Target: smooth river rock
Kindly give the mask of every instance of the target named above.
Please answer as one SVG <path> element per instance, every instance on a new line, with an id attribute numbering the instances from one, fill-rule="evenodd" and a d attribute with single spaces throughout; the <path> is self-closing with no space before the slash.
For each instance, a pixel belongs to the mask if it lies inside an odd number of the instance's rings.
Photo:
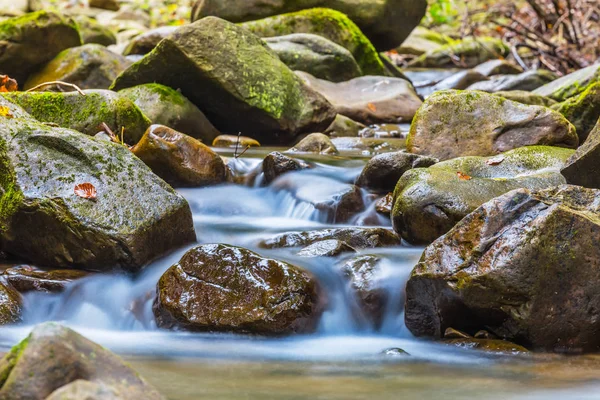
<path id="1" fill-rule="evenodd" d="M 356 228 L 335 228 L 301 232 L 291 232 L 278 235 L 269 239 L 264 240 L 259 243 L 260 247 L 271 249 L 291 247 L 303 247 L 319 241 L 333 239 L 345 242 L 354 249 L 361 249 L 396 246 L 400 245 L 400 239 L 391 230 L 382 228 Z"/>

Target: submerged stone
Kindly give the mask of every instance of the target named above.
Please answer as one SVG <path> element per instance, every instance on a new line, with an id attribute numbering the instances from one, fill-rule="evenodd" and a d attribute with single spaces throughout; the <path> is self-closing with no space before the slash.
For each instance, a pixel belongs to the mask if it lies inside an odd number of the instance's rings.
<path id="1" fill-rule="evenodd" d="M 351 247 L 359 250 L 369 248 L 388 247 L 400 245 L 400 239 L 391 230 L 382 228 L 334 228 L 329 229 L 301 232 L 295 232 L 285 233 L 260 242 L 258 246 L 269 249 L 292 247 L 303 247 L 319 241 L 333 239 L 345 242 Z"/>

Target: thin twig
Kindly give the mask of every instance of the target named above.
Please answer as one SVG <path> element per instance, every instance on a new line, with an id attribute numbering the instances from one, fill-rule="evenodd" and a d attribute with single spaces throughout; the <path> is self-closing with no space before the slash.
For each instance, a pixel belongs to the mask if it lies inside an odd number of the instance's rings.
<path id="1" fill-rule="evenodd" d="M 238 159 L 237 153 L 240 141 L 241 133 L 242 132 L 239 132 L 237 137 L 235 149 L 234 154 L 234 158 Z"/>
<path id="2" fill-rule="evenodd" d="M 525 63 L 518 53 L 517 49 L 515 46 L 511 46 L 511 52 L 513 56 L 517 62 L 523 69 L 525 71 L 529 70 L 528 69 L 527 65 Z"/>
<path id="3" fill-rule="evenodd" d="M 241 157 L 251 146 L 249 145 L 247 145 L 245 149 L 235 158 L 237 158 Z"/>
<path id="4" fill-rule="evenodd" d="M 42 83 L 34 87 L 27 90 L 26 92 L 31 92 L 42 87 L 54 85 L 61 85 L 73 88 L 74 89 L 82 95 L 85 96 L 87 95 L 77 86 L 73 84 L 65 82 L 59 81 L 50 81 L 52 82 L 48 82 Z"/>

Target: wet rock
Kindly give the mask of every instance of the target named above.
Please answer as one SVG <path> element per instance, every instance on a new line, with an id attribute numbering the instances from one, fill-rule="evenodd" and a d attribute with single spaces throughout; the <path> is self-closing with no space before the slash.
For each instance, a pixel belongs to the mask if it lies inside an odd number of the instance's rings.
<path id="1" fill-rule="evenodd" d="M 315 8 L 271 17 L 241 24 L 242 27 L 263 38 L 302 33 L 319 35 L 347 49 L 353 56 L 364 75 L 384 75 L 386 70 L 377 52 L 371 43 L 364 35 L 354 22 L 345 15 L 337 11 L 329 9 Z"/>
<path id="2" fill-rule="evenodd" d="M 561 102 L 571 97 L 576 96 L 583 92 L 592 84 L 600 81 L 600 62 L 593 65 L 585 68 L 584 68 L 555 80 L 535 90 L 534 93 L 540 95 L 552 98 L 554 100 Z"/>
<path id="3" fill-rule="evenodd" d="M 547 145 L 574 148 L 578 146 L 578 138 L 574 128 L 561 114 L 544 107 L 524 105 L 479 91 L 443 91 L 430 96 L 419 110 L 411 127 L 407 140 L 407 151 L 444 160 L 464 156 L 489 156 L 524 146 L 535 145 Z"/>
<path id="4" fill-rule="evenodd" d="M 293 153 L 312 153 L 333 155 L 338 154 L 338 150 L 329 138 L 328 136 L 320 133 L 312 133 L 303 139 L 293 147 L 286 152 Z"/>
<path id="5" fill-rule="evenodd" d="M 52 392 L 45 400 L 127 400 L 113 388 L 108 386 L 101 382 L 94 382 L 83 380 L 77 380 Z"/>
<path id="6" fill-rule="evenodd" d="M 147 167 L 124 146 L 101 141 L 72 130 L 51 127 L 34 120 L 18 107 L 0 99 L 1 104 L 9 110 L 13 118 L 3 117 L 0 129 L 0 162 L 5 168 L 0 172 L 2 192 L 0 201 L 4 206 L 0 221 L 0 240 L 2 251 L 41 266 L 50 265 L 56 268 L 103 270 L 119 267 L 131 271 L 137 271 L 154 258 L 194 240 L 195 236 L 190 209 L 186 201 Z M 74 188 L 85 183 L 95 187 L 96 194 L 88 198 L 78 197 Z"/>
<path id="7" fill-rule="evenodd" d="M 360 175 L 357 179 L 356 184 L 361 187 L 365 188 L 377 193 L 387 193 L 394 190 L 399 179 L 405 172 L 414 168 L 426 168 L 434 164 L 439 160 L 429 157 L 421 156 L 400 151 L 400 152 L 385 153 L 373 157 L 367 164 Z"/>
<path id="8" fill-rule="evenodd" d="M 354 137 L 339 137 L 337 138 L 332 138 L 331 141 L 339 151 L 357 151 L 369 153 L 381 153 L 398 151 L 406 149 L 406 139 L 402 138 L 376 138 Z"/>
<path id="9" fill-rule="evenodd" d="M 574 155 L 568 159 L 561 171 L 562 175 L 566 178 L 567 183 L 592 188 L 600 189 L 600 118 L 595 127 L 589 135 L 587 139 L 582 146 L 578 148 Z"/>
<path id="10" fill-rule="evenodd" d="M 510 75 L 519 74 L 523 72 L 522 68 L 515 65 L 505 60 L 499 59 L 490 60 L 479 65 L 473 68 L 473 70 L 483 75 L 488 77 L 496 75 Z"/>
<path id="11" fill-rule="evenodd" d="M 173 33 L 179 28 L 176 26 L 162 26 L 143 33 L 133 38 L 126 48 L 123 53 L 125 55 L 144 55 L 149 53 L 157 46 L 159 42 Z"/>
<path id="12" fill-rule="evenodd" d="M 308 164 L 300 160 L 295 159 L 278 152 L 273 152 L 265 157 L 262 164 L 262 168 L 264 175 L 264 183 L 268 185 L 281 175 L 291 172 L 298 171 L 310 168 Z"/>
<path id="13" fill-rule="evenodd" d="M 44 270 L 26 265 L 13 267 L 5 270 L 2 276 L 5 281 L 21 293 L 33 291 L 53 293 L 58 293 L 63 291 L 69 283 L 88 276 L 89 272 L 78 270 L 67 269 L 63 270 Z"/>
<path id="14" fill-rule="evenodd" d="M 570 98 L 556 106 L 555 110 L 559 112 L 575 126 L 579 139 L 580 143 L 584 143 L 600 117 L 600 79 L 598 83 L 592 84 L 583 92 L 578 96 Z"/>
<path id="15" fill-rule="evenodd" d="M 417 89 L 417 91 L 434 85 L 462 71 L 462 69 L 456 68 L 403 68 L 404 73 Z"/>
<path id="16" fill-rule="evenodd" d="M 392 213 L 392 219 L 395 231 L 411 244 L 428 244 L 447 232 L 464 217 L 486 202 L 494 198 L 517 188 L 542 189 L 566 183 L 559 171 L 567 159 L 573 154 L 573 150 L 543 146 L 532 146 L 517 149 L 495 157 L 464 157 L 442 162 L 425 169 L 414 169 L 405 173 L 399 181 L 394 192 L 394 205 Z"/>
<path id="17" fill-rule="evenodd" d="M 91 136 L 97 134 L 102 128 L 101 124 L 105 123 L 120 138 L 121 130 L 123 130 L 124 141 L 129 144 L 137 143 L 151 123 L 143 114 L 135 104 L 128 99 L 120 96 L 116 93 L 108 90 L 85 90 L 85 96 L 76 91 L 63 93 L 51 92 L 19 92 L 3 93 L 4 98 L 22 107 L 40 122 L 56 124 L 61 127 L 72 129 Z"/>
<path id="18" fill-rule="evenodd" d="M 472 336 L 469 335 L 464 332 L 457 330 L 453 328 L 450 327 L 445 330 L 444 334 L 444 338 L 447 339 L 472 339 Z"/>
<path id="19" fill-rule="evenodd" d="M 214 139 L 212 145 L 214 147 L 223 147 L 221 148 L 230 147 L 237 147 L 242 150 L 247 147 L 260 147 L 260 143 L 256 140 L 252 138 L 244 136 L 228 135 L 220 135 Z"/>
<path id="20" fill-rule="evenodd" d="M 409 356 L 411 355 L 402 349 L 398 348 L 390 348 L 392 349 L 387 349 L 382 352 L 382 355 L 390 357 L 404 357 Z"/>
<path id="21" fill-rule="evenodd" d="M 407 65 L 411 68 L 451 68 L 455 67 L 466 68 L 472 68 L 486 61 L 503 57 L 508 53 L 508 49 L 504 43 L 498 38 L 467 38 L 459 42 L 449 44 L 425 54 L 412 61 Z"/>
<path id="22" fill-rule="evenodd" d="M 473 70 L 464 70 L 449 77 L 432 86 L 426 88 L 422 88 L 419 92 L 419 94 L 426 96 L 437 91 L 453 89 L 465 89 L 475 83 L 488 80 L 487 77 Z"/>
<path id="23" fill-rule="evenodd" d="M 37 326 L 28 337 L 10 351 L 0 362 L 0 376 L 2 377 L 0 395 L 3 400 L 84 399 L 109 399 L 113 400 L 130 399 L 164 400 L 164 398 L 159 392 L 147 383 L 121 359 L 101 346 L 92 342 L 70 329 L 54 323 L 46 323 Z M 118 397 L 72 397 L 76 394 L 90 394 L 91 387 L 115 393 Z"/>
<path id="24" fill-rule="evenodd" d="M 402 44 L 402 45 L 396 48 L 397 54 L 409 54 L 419 56 L 425 53 L 436 50 L 445 45 L 452 43 L 453 40 L 447 36 L 421 26 L 417 26 Z"/>
<path id="25" fill-rule="evenodd" d="M 150 83 L 126 89 L 120 91 L 119 95 L 123 96 L 129 99 L 155 124 L 164 125 L 210 144 L 220 133 L 197 107 L 178 91 L 174 90 L 169 87 L 154 83 Z"/>
<path id="26" fill-rule="evenodd" d="M 499 337 L 533 349 L 572 352 L 597 352 L 600 346 L 597 330 L 599 298 L 595 295 L 600 277 L 596 262 L 600 257 L 596 239 L 600 231 L 600 191 L 565 185 L 534 193 L 524 189 L 513 191 L 486 203 L 464 219 L 446 235 L 427 248 L 407 283 L 406 326 L 417 336 L 439 337 L 449 325 L 470 333 L 485 329 Z"/>
<path id="27" fill-rule="evenodd" d="M 88 44 L 65 50 L 57 55 L 54 59 L 44 66 L 37 72 L 31 75 L 24 85 L 25 90 L 29 89 L 46 82 L 59 81 L 70 83 L 75 85 L 82 89 L 108 89 L 116 77 L 131 64 L 128 60 L 98 44 Z M 48 86 L 40 89 L 47 90 L 60 91 L 64 86 Z"/>
<path id="28" fill-rule="evenodd" d="M 21 321 L 22 307 L 22 299 L 20 295 L 11 285 L 7 283 L 5 279 L 0 279 L 0 326 L 10 324 L 16 323 Z M 2 361 L 0 361 L 0 373 L 2 370 Z M 0 378 L 0 388 L 2 383 Z"/>
<path id="29" fill-rule="evenodd" d="M 151 125 L 140 140 L 131 150 L 139 158 L 152 169 L 152 171 L 174 187 L 189 186 L 193 187 L 208 186 L 226 182 L 226 167 L 220 156 L 198 140 L 163 125 Z"/>
<path id="30" fill-rule="evenodd" d="M 375 2 L 368 0 L 341 0 L 337 1 L 325 0 L 287 0 L 267 3 L 259 0 L 197 0 L 192 11 L 192 21 L 211 15 L 220 17 L 235 22 L 249 21 L 290 12 L 317 7 L 324 7 L 336 10 L 345 14 L 360 27 L 379 50 L 388 50 L 399 46 L 419 23 L 425 13 L 427 5 L 426 1 L 420 0 L 387 0 Z"/>
<path id="31" fill-rule="evenodd" d="M 399 78 L 392 78 L 380 76 L 367 76 L 358 78 L 345 82 L 335 83 L 315 78 L 309 74 L 302 72 L 296 72 L 309 87 L 321 94 L 334 106 L 338 113 L 354 120 L 365 124 L 410 122 L 422 103 L 409 81 Z"/>
<path id="32" fill-rule="evenodd" d="M 376 202 L 375 208 L 378 213 L 383 214 L 389 216 L 391 213 L 393 206 L 393 193 L 389 193 L 383 197 Z"/>
<path id="33" fill-rule="evenodd" d="M 481 331 L 476 332 L 474 336 L 474 338 L 479 339 L 496 339 L 498 338 L 494 335 L 485 330 L 479 330 Z"/>
<path id="34" fill-rule="evenodd" d="M 335 119 L 332 123 L 323 133 L 331 137 L 358 137 L 360 131 L 366 128 L 364 125 L 340 114 L 338 114 Z"/>
<path id="35" fill-rule="evenodd" d="M 312 34 L 292 34 L 290 35 L 268 38 L 264 39 L 267 44 L 290 69 L 306 72 L 318 78 L 333 82 L 341 82 L 356 78 L 363 74 L 351 53 L 345 48 L 323 37 Z"/>
<path id="36" fill-rule="evenodd" d="M 73 17 L 79 29 L 83 43 L 84 44 L 99 44 L 105 46 L 109 46 L 117 44 L 117 40 L 116 36 L 111 29 L 101 24 L 95 19 L 83 15 L 79 15 Z"/>
<path id="37" fill-rule="evenodd" d="M 531 105 L 550 107 L 558 103 L 556 101 L 544 96 L 538 95 L 528 91 L 514 90 L 509 91 L 500 91 L 493 93 L 496 95 L 504 98 L 508 100 L 514 101 L 522 104 Z"/>
<path id="38" fill-rule="evenodd" d="M 158 282 L 157 295 L 153 308 L 158 326 L 162 328 L 178 328 L 197 331 L 221 331 L 276 335 L 314 331 L 323 308 L 323 299 L 317 281 L 308 272 L 289 264 L 275 260 L 264 258 L 246 249 L 220 244 L 198 246 L 187 252 L 179 262 L 168 269 Z"/>
<path id="39" fill-rule="evenodd" d="M 344 253 L 352 253 L 357 251 L 351 247 L 347 244 L 345 242 L 333 239 L 326 240 L 318 241 L 309 245 L 298 252 L 297 255 L 301 257 L 313 258 L 316 257 L 336 257 Z"/>
<path id="40" fill-rule="evenodd" d="M 382 228 L 335 228 L 301 232 L 295 232 L 285 233 L 263 241 L 259 243 L 260 247 L 269 249 L 291 247 L 304 247 L 319 241 L 326 240 L 335 239 L 346 243 L 353 248 L 358 250 L 369 248 L 387 247 L 400 245 L 400 239 L 390 230 Z"/>
<path id="41" fill-rule="evenodd" d="M 82 45 L 81 40 L 76 23 L 70 19 L 64 17 L 52 12 L 41 11 L 13 18 L 10 18 L 0 22 L 0 44 L 2 51 L 0 58 L 0 71 L 8 75 L 23 84 L 29 75 L 42 65 L 53 59 L 58 54 L 65 49 Z"/>
<path id="42" fill-rule="evenodd" d="M 381 259 L 377 257 L 369 255 L 360 255 L 345 262 L 340 269 L 345 280 L 349 283 L 351 291 L 354 294 L 362 313 L 373 325 L 377 329 L 381 326 L 384 317 L 385 307 L 388 301 L 388 293 L 382 285 L 382 277 L 380 263 Z"/>
<path id="43" fill-rule="evenodd" d="M 458 339 L 444 340 L 443 343 L 465 349 L 482 351 L 490 353 L 511 354 L 525 353 L 529 352 L 526 348 L 504 340 L 482 339 L 474 339 Z"/>
<path id="44" fill-rule="evenodd" d="M 392 138 L 404 138 L 407 131 L 411 124 L 406 123 L 404 124 L 373 124 L 359 132 L 359 136 L 363 138 L 391 139 Z"/>
<path id="45" fill-rule="evenodd" d="M 266 46 L 262 40 L 239 27 L 217 18 L 209 17 L 179 29 L 159 43 L 155 50 L 121 74 L 113 84 L 113 89 L 118 90 L 146 83 L 159 83 L 177 89 L 203 111 L 216 128 L 225 133 L 242 132 L 272 144 L 293 142 L 297 134 L 325 130 L 336 116 L 333 107 L 322 97 L 307 87 Z"/>
<path id="46" fill-rule="evenodd" d="M 513 90 L 532 91 L 556 79 L 558 76 L 550 71 L 544 70 L 533 70 L 514 75 L 499 75 L 491 77 L 489 80 L 475 83 L 468 87 L 469 90 L 479 90 L 487 92 L 509 91 Z"/>

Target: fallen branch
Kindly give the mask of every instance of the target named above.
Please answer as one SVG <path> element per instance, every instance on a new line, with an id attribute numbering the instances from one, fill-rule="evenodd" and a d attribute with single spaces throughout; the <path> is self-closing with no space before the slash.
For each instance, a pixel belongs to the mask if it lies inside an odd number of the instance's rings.
<path id="1" fill-rule="evenodd" d="M 65 82 L 59 81 L 51 81 L 49 82 L 45 82 L 35 86 L 35 87 L 29 89 L 25 92 L 32 92 L 36 90 L 37 89 L 47 86 L 56 85 L 60 85 L 69 87 L 73 89 L 74 89 L 82 95 L 85 96 L 87 95 L 77 86 L 73 84 Z"/>

